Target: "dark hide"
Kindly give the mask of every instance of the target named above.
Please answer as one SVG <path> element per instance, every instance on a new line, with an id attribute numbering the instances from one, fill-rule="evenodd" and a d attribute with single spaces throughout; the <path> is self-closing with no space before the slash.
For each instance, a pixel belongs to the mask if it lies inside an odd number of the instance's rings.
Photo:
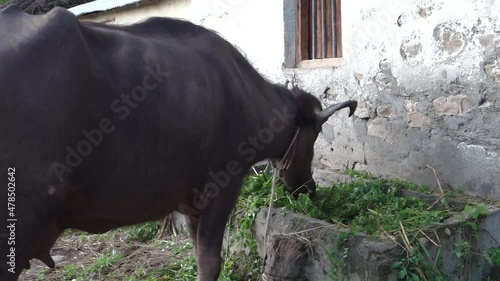
<path id="1" fill-rule="evenodd" d="M 305 184 L 314 190 L 310 167 L 314 142 L 318 133 L 314 115 L 320 108 L 319 100 L 304 92 L 293 93 L 262 78 L 234 47 L 215 33 L 188 22 L 162 18 L 152 18 L 134 25 L 120 27 L 80 22 L 68 11 L 58 8 L 43 16 L 30 16 L 12 6 L 0 11 L 0 157 L 1 170 L 0 221 L 7 222 L 7 167 L 16 167 L 15 216 L 15 273 L 10 273 L 7 255 L 10 250 L 5 234 L 0 236 L 0 280 L 16 280 L 22 269 L 28 267 L 30 259 L 37 258 L 54 267 L 49 251 L 64 229 L 73 228 L 95 233 L 102 233 L 114 228 L 162 218 L 175 209 L 187 216 L 197 259 L 199 280 L 216 280 L 220 270 L 220 251 L 225 224 L 237 198 L 245 172 L 255 163 L 264 159 L 280 159 L 288 147 L 298 126 L 302 128 L 294 148 L 294 161 L 284 176 L 289 190 L 296 190 Z"/>

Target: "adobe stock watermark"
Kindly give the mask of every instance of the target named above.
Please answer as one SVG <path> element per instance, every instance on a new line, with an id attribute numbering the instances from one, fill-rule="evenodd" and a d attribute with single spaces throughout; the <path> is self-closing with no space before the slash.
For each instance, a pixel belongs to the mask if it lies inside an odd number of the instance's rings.
<path id="1" fill-rule="evenodd" d="M 6 39 L 14 50 L 16 54 L 19 52 L 19 48 L 23 43 L 27 43 L 31 38 L 39 34 L 39 27 L 37 27 L 41 24 L 36 22 L 35 17 L 28 17 L 23 24 L 20 31 L 18 30 L 14 31 L 10 31 L 2 37 Z"/>
<path id="2" fill-rule="evenodd" d="M 226 163 L 226 168 L 215 173 L 212 171 L 209 172 L 210 181 L 204 185 L 203 190 L 197 188 L 193 189 L 195 195 L 192 202 L 192 207 L 184 203 L 180 204 L 177 210 L 186 215 L 197 215 L 200 211 L 208 206 L 210 200 L 218 196 L 222 190 L 230 184 L 231 177 L 236 176 L 242 173 L 243 169 L 240 164 L 235 160 L 231 160 Z M 267 145 L 271 143 L 275 139 L 275 135 L 281 132 L 289 125 L 291 120 L 295 118 L 295 115 L 288 112 L 285 105 L 281 111 L 276 108 L 272 110 L 274 116 L 270 119 L 268 128 L 263 128 L 254 136 L 250 136 L 245 140 L 240 143 L 237 147 L 237 151 L 239 155 L 244 156 L 248 164 L 255 160 L 258 151 L 263 151 Z"/>
<path id="3" fill-rule="evenodd" d="M 7 172 L 7 212 L 8 216 L 6 220 L 6 227 L 9 233 L 4 237 L 7 238 L 8 236 L 7 243 L 8 247 L 6 258 L 7 256 L 7 263 L 8 267 L 7 271 L 13 274 L 16 273 L 16 226 L 17 222 L 16 203 L 16 167 L 8 167 Z"/>
<path id="4" fill-rule="evenodd" d="M 246 1 L 242 0 L 211 0 L 209 6 L 210 4 L 210 8 L 211 12 L 217 16 L 221 16 L 235 10 Z"/>
<path id="5" fill-rule="evenodd" d="M 358 36 L 362 44 L 365 44 L 380 36 L 385 32 L 387 32 L 387 27 L 392 23 L 396 22 L 400 14 L 405 1 L 397 0 L 392 0 L 388 2 L 386 7 L 377 11 L 377 15 L 375 17 L 364 22 L 364 26 L 360 28 L 360 32 L 358 32 Z"/>
<path id="6" fill-rule="evenodd" d="M 90 130 L 82 129 L 82 139 L 73 147 L 68 144 L 65 148 L 66 152 L 65 163 L 55 161 L 51 164 L 51 168 L 61 183 L 65 174 L 69 174 L 84 161 L 84 157 L 88 156 L 92 153 L 94 148 L 99 146 L 103 142 L 105 135 L 110 134 L 117 128 L 111 118 L 104 117 L 98 123 L 98 127 Z M 124 121 L 130 116 L 131 110 L 136 109 L 147 97 L 150 91 L 155 90 L 169 75 L 169 73 L 161 71 L 159 64 L 154 67 L 149 66 L 145 68 L 146 74 L 142 80 L 142 84 L 132 88 L 130 94 L 122 94 L 119 99 L 114 100 L 110 105 L 111 111 L 117 115 L 118 119 Z"/>

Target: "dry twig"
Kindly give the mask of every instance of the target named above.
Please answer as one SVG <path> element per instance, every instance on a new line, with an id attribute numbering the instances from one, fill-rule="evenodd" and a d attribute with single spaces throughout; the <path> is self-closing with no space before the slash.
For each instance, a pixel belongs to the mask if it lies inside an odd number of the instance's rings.
<path id="1" fill-rule="evenodd" d="M 399 223 L 401 231 L 401 236 L 407 250 L 408 254 L 414 253 L 413 252 L 413 247 L 410 242 L 408 238 L 404 227 L 401 220 Z"/>
<path id="2" fill-rule="evenodd" d="M 436 170 L 432 167 L 428 165 L 426 165 L 426 168 L 428 168 L 432 170 L 434 174 L 436 180 L 439 188 L 440 190 L 441 196 L 426 209 L 426 210 L 430 210 L 431 209 L 439 202 L 445 197 L 445 195 L 439 180 L 437 176 Z"/>

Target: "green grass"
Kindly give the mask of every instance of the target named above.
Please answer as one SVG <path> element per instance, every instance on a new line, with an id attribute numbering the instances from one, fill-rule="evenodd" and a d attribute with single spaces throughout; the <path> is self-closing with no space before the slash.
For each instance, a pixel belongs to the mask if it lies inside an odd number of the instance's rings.
<path id="1" fill-rule="evenodd" d="M 186 242 L 180 243 L 179 241 L 171 240 L 170 240 L 162 242 L 166 244 L 166 246 L 165 248 L 174 254 L 179 254 L 185 252 L 186 250 L 190 250 L 192 249 L 192 245 L 191 242 Z"/>
<path id="2" fill-rule="evenodd" d="M 109 278 L 108 273 L 112 271 L 114 267 L 123 257 L 123 255 L 115 251 L 111 251 L 96 259 L 94 263 L 87 268 L 79 267 L 73 265 L 69 265 L 64 267 L 64 275 L 63 280 L 71 280 L 82 281 L 94 279 L 103 279 L 104 277 Z"/>
<path id="3" fill-rule="evenodd" d="M 400 190 L 404 188 L 424 192 L 430 192 L 427 187 L 392 179 L 382 179 L 356 173 L 349 170 L 345 172 L 353 178 L 352 182 L 336 183 L 329 187 L 318 188 L 315 198 L 311 200 L 307 194 L 299 194 L 297 201 L 284 191 L 281 182 L 277 189 L 277 198 L 274 204 L 277 207 L 283 207 L 288 210 L 300 213 L 332 223 L 341 223 L 348 226 L 352 229 L 361 231 L 371 234 L 375 234 L 382 229 L 389 233 L 397 233 L 400 228 L 399 222 L 401 221 L 406 230 L 411 231 L 440 222 L 450 216 L 450 212 L 442 209 L 435 209 L 427 210 L 428 206 L 423 200 L 417 197 L 404 197 L 398 196 Z M 246 215 L 253 217 L 259 209 L 268 205 L 269 195 L 271 188 L 271 174 L 266 174 L 248 176 L 242 192 L 242 197 L 255 203 Z"/>
<path id="4" fill-rule="evenodd" d="M 175 260 L 171 263 L 165 268 L 156 272 L 162 278 L 164 278 L 159 280 L 170 280 L 189 281 L 196 280 L 197 270 L 196 261 L 194 256 L 190 256 L 182 259 Z M 149 275 L 155 275 L 154 271 L 153 273 Z"/>
<path id="5" fill-rule="evenodd" d="M 89 271 L 95 273 L 99 274 L 99 275 L 107 271 L 112 268 L 115 263 L 122 258 L 123 258 L 123 255 L 115 251 L 111 251 L 113 252 L 108 253 L 101 257 L 96 260 L 93 265 L 90 266 Z"/>
<path id="6" fill-rule="evenodd" d="M 438 223 L 451 214 L 446 210 L 427 210 L 428 206 L 424 201 L 416 197 L 402 197 L 397 195 L 402 188 L 428 193 L 432 191 L 427 187 L 392 179 L 382 179 L 350 170 L 344 172 L 351 177 L 353 181 L 342 183 L 338 183 L 331 186 L 318 188 L 315 198 L 311 200 L 308 195 L 302 194 L 296 199 L 285 191 L 281 182 L 277 180 L 275 207 L 282 207 L 288 210 L 333 223 L 341 223 L 349 227 L 352 231 L 356 230 L 375 235 L 382 229 L 387 233 L 394 234 L 400 230 L 400 220 L 409 234 L 420 228 Z M 258 212 L 267 207 L 269 203 L 272 180 L 272 175 L 268 173 L 250 174 L 245 180 L 238 202 L 231 218 L 230 226 L 234 229 L 231 233 L 231 242 L 239 245 L 245 252 L 241 254 L 234 254 L 227 257 L 221 275 L 221 280 L 260 280 L 260 272 L 262 268 L 262 262 L 257 253 L 257 244 L 250 230 Z M 412 262 L 418 262 L 415 258 Z"/>
<path id="7" fill-rule="evenodd" d="M 399 196 L 401 189 L 407 189 L 425 193 L 433 193 L 428 187 L 414 184 L 395 179 L 384 179 L 346 169 L 345 173 L 351 178 L 349 182 L 335 183 L 328 187 L 318 187 L 315 198 L 311 200 L 307 194 L 300 194 L 296 200 L 289 194 L 284 191 L 282 183 L 278 181 L 274 206 L 279 207 L 332 223 L 340 223 L 348 227 L 351 233 L 355 231 L 361 231 L 375 236 L 383 232 L 399 237 L 402 223 L 414 250 L 401 260 L 393 265 L 393 269 L 397 271 L 401 280 L 423 280 L 422 277 L 436 281 L 445 280 L 445 276 L 439 270 L 438 263 L 440 258 L 436 256 L 433 263 L 428 263 L 432 259 L 425 245 L 421 244 L 418 238 L 420 229 L 424 229 L 438 224 L 453 214 L 447 209 L 432 208 L 428 210 L 429 205 L 418 197 Z M 259 210 L 268 206 L 269 202 L 272 180 L 272 174 L 265 173 L 249 175 L 246 179 L 237 208 L 245 211 L 236 215 L 238 230 L 236 238 L 246 242 L 252 253 L 255 245 L 245 230 L 249 228 Z M 341 255 L 345 257 L 350 249 L 344 247 L 344 253 L 338 253 L 331 262 L 338 272 L 343 266 L 343 258 L 336 257 Z"/>
<path id="8" fill-rule="evenodd" d="M 344 171 L 351 178 L 345 182 L 335 183 L 328 187 L 318 187 L 314 200 L 305 194 L 299 194 L 297 200 L 284 191 L 282 182 L 277 182 L 275 206 L 333 223 L 340 223 L 349 229 L 349 233 L 360 231 L 375 236 L 380 234 L 384 237 L 400 237 L 406 240 L 406 254 L 400 261 L 393 263 L 392 268 L 398 274 L 396 279 L 414 281 L 418 280 L 443 281 L 449 279 L 441 270 L 442 257 L 439 246 L 436 253 L 430 251 L 420 238 L 424 232 L 433 233 L 437 243 L 440 243 L 438 234 L 435 230 L 446 218 L 460 214 L 465 228 L 470 232 L 462 243 L 455 243 L 455 253 L 459 261 L 458 270 L 465 272 L 480 262 L 487 261 L 491 266 L 500 264 L 500 248 L 492 248 L 479 254 L 476 247 L 480 222 L 489 212 L 482 203 L 473 203 L 473 206 L 466 204 L 463 211 L 450 209 L 447 200 L 454 197 L 461 198 L 462 191 L 445 191 L 443 196 L 427 187 L 394 179 L 385 179 L 349 170 Z M 248 176 L 243 187 L 239 205 L 245 211 L 236 216 L 239 230 L 248 229 L 258 211 L 268 206 L 271 191 L 272 175 L 264 173 Z M 344 253 L 332 253 L 331 264 L 335 275 L 343 268 L 344 259 L 350 249 L 343 247 Z M 419 197 L 401 196 L 403 189 L 428 194 L 433 193 L 440 204 L 432 204 Z M 248 235 L 240 231 L 241 240 L 249 239 Z M 254 244 L 250 240 L 247 244 L 253 252 Z"/>
<path id="9" fill-rule="evenodd" d="M 500 248 L 491 247 L 486 253 L 485 256 L 488 263 L 492 266 L 500 267 Z"/>
<path id="10" fill-rule="evenodd" d="M 86 265 L 68 265 L 63 268 L 64 273 L 59 279 L 63 281 L 68 281 L 73 280 L 77 281 L 98 280 L 152 281 L 161 281 L 170 280 L 189 281 L 196 280 L 196 269 L 197 269 L 195 257 L 189 252 L 192 248 L 191 243 L 184 239 L 178 240 L 174 237 L 169 241 L 162 240 L 158 241 L 151 246 L 159 249 L 163 249 L 171 253 L 164 256 L 157 254 L 155 257 L 169 260 L 164 266 L 155 268 L 151 267 L 146 268 L 144 267 L 159 261 L 152 259 L 145 263 L 143 258 L 134 269 L 129 256 L 125 257 L 120 253 L 114 250 L 107 253 L 94 260 L 92 264 Z M 124 275 L 123 270 L 119 271 L 114 270 L 126 265 L 128 274 Z M 40 275 L 40 280 L 45 280 L 45 275 Z"/>
<path id="11" fill-rule="evenodd" d="M 3 4 L 8 2 L 11 0 L 0 0 L 0 4 Z"/>
<path id="12" fill-rule="evenodd" d="M 151 221 L 144 223 L 140 224 L 131 226 L 127 228 L 127 239 L 130 241 L 146 242 L 150 241 L 154 239 L 157 233 L 160 226 L 158 222 L 156 221 Z"/>

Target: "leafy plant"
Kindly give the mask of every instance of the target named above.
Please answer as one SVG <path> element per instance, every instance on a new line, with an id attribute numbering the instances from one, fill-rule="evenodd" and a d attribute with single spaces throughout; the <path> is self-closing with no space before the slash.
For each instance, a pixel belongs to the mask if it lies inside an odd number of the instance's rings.
<path id="1" fill-rule="evenodd" d="M 68 265 L 64 267 L 65 274 L 64 275 L 64 280 L 78 280 L 78 281 L 82 280 L 83 281 L 85 276 L 83 272 L 77 269 L 78 268 L 72 265 Z"/>
<path id="2" fill-rule="evenodd" d="M 327 275 L 333 280 L 345 280 L 347 275 L 345 271 L 346 267 L 345 266 L 345 261 L 348 256 L 349 252 L 348 243 L 349 237 L 354 233 L 350 231 L 348 232 L 340 232 L 338 236 L 334 239 L 333 243 L 340 252 L 332 251 L 328 251 L 327 255 L 329 259 L 332 269 Z M 339 274 L 341 277 L 339 279 Z"/>
<path id="3" fill-rule="evenodd" d="M 97 259 L 94 263 L 94 264 L 89 267 L 88 271 L 92 273 L 93 272 L 99 273 L 100 276 L 103 272 L 104 272 L 108 271 L 116 262 L 122 258 L 123 258 L 123 255 L 113 250 L 113 251 Z"/>
<path id="4" fill-rule="evenodd" d="M 470 242 L 465 241 L 463 242 L 454 244 L 455 248 L 455 253 L 457 257 L 459 260 L 457 268 L 461 270 L 465 269 L 466 264 L 470 262 L 472 245 Z"/>
<path id="5" fill-rule="evenodd" d="M 144 223 L 140 224 L 129 227 L 129 228 L 127 232 L 127 236 L 130 241 L 146 242 L 150 241 L 154 239 L 159 228 L 159 223 L 156 221 L 151 221 Z"/>
<path id="6" fill-rule="evenodd" d="M 407 256 L 399 261 L 392 264 L 391 269 L 398 271 L 397 280 L 416 281 L 424 280 L 433 281 L 442 281 L 447 280 L 447 276 L 439 270 L 440 252 L 438 251 L 432 264 L 432 257 L 425 244 L 419 239 L 415 237 L 417 242 L 411 243 L 414 245 L 413 250 L 409 252 Z"/>
<path id="7" fill-rule="evenodd" d="M 160 274 L 167 280 L 171 280 L 188 281 L 196 280 L 196 272 L 197 268 L 196 261 L 194 256 L 190 256 L 183 259 L 177 260 L 170 264 L 166 270 Z"/>
<path id="8" fill-rule="evenodd" d="M 189 250 L 193 248 L 191 242 L 187 242 L 179 243 L 179 241 L 171 240 L 167 241 L 165 241 L 166 245 L 166 249 L 167 249 L 175 254 L 179 254 L 186 251 L 187 250 Z"/>
<path id="9" fill-rule="evenodd" d="M 474 220 L 474 222 L 478 222 L 478 220 L 482 217 L 486 216 L 488 213 L 488 211 L 483 204 L 479 204 L 474 207 L 467 205 L 464 207 L 464 211 L 468 216 Z"/>
<path id="10" fill-rule="evenodd" d="M 423 189 L 419 186 L 403 182 L 398 180 L 380 179 L 348 170 L 348 174 L 355 178 L 352 182 L 334 184 L 327 188 L 318 188 L 316 197 L 311 200 L 307 194 L 300 194 L 297 200 L 294 199 L 281 188 L 277 188 L 277 199 L 275 203 L 275 207 L 283 207 L 287 210 L 305 214 L 312 217 L 334 223 L 340 222 L 353 228 L 375 235 L 382 229 L 389 233 L 397 233 L 400 227 L 399 222 L 403 222 L 404 227 L 409 231 L 440 222 L 451 215 L 448 210 L 427 210 L 428 206 L 422 199 L 415 197 L 399 197 L 400 189 L 409 187 L 416 189 Z M 255 186 L 252 192 L 259 191 Z M 267 194 L 258 194 L 267 198 Z"/>
<path id="11" fill-rule="evenodd" d="M 252 234 L 251 229 L 257 214 L 260 210 L 269 204 L 272 177 L 268 173 L 250 175 L 246 178 L 239 198 L 234 211 L 230 218 L 231 222 L 229 226 L 230 238 L 235 247 L 241 249 L 241 251 L 228 254 L 226 257 L 219 280 L 227 281 L 232 280 L 242 280 L 254 281 L 261 280 L 262 260 L 258 255 L 257 250 L 257 242 Z"/>
<path id="12" fill-rule="evenodd" d="M 484 254 L 486 259 L 488 263 L 492 266 L 500 267 L 500 248 L 496 247 L 491 247 Z"/>
<path id="13" fill-rule="evenodd" d="M 469 229 L 464 228 L 465 231 L 471 232 L 471 237 L 467 240 L 461 243 L 454 244 L 457 256 L 459 259 L 458 269 L 463 270 L 472 267 L 474 264 L 479 265 L 482 261 L 482 260 L 475 258 L 475 255 L 483 256 L 490 265 L 495 265 L 497 261 L 500 263 L 500 255 L 496 261 L 496 258 L 500 251 L 495 252 L 495 248 L 491 248 L 487 251 L 484 251 L 482 255 L 474 252 L 477 246 L 479 239 L 479 226 L 481 219 L 485 217 L 488 213 L 488 211 L 482 203 L 475 206 L 466 205 L 463 211 L 469 218 L 463 217 L 463 225 Z"/>

